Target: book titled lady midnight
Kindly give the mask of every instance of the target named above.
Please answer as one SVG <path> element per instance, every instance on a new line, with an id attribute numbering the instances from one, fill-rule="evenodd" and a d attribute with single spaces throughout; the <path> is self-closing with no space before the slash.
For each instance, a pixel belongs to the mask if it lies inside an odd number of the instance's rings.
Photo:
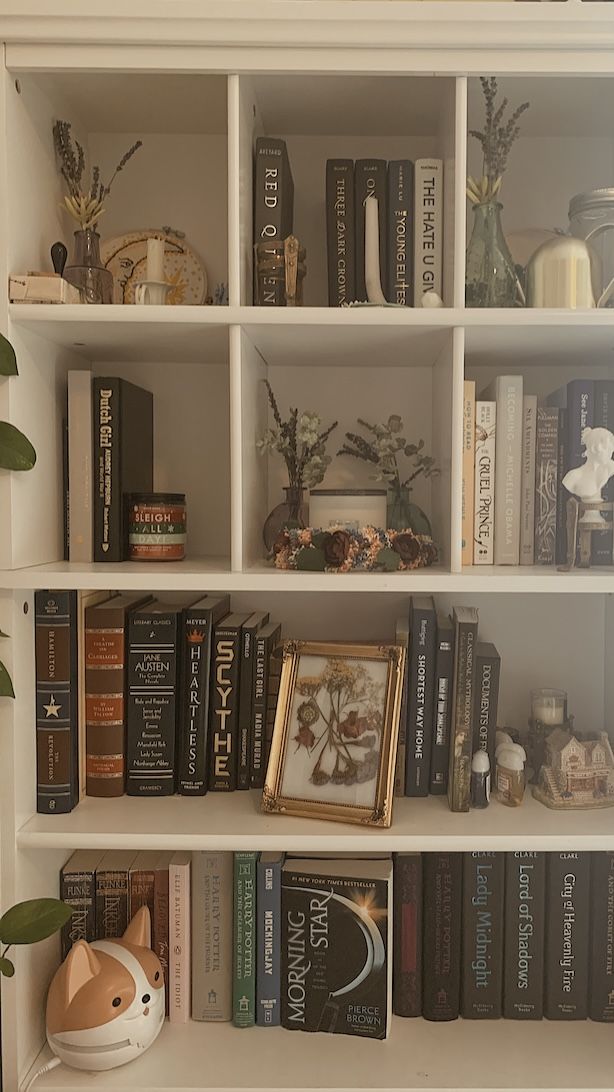
<path id="1" fill-rule="evenodd" d="M 461 1004 L 461 1015 L 467 1019 L 492 1019 L 502 1017 L 502 1005 L 504 878 L 504 854 L 495 852 L 482 851 L 465 853 L 463 860 L 463 922 Z"/>
<path id="2" fill-rule="evenodd" d="M 182 687 L 177 759 L 178 791 L 180 795 L 201 796 L 207 792 L 207 757 L 213 630 L 218 622 L 230 612 L 230 598 L 226 595 L 219 597 L 206 596 L 185 611 L 181 623 L 181 667 Z"/>
<path id="3" fill-rule="evenodd" d="M 551 1020 L 575 1020 L 586 1019 L 588 1014 L 588 977 L 590 909 L 589 901 L 590 885 L 589 868 L 590 854 L 585 852 L 550 852 L 547 856 L 546 902 L 545 971 L 544 1015 Z"/>
<path id="4" fill-rule="evenodd" d="M 590 854 L 591 864 L 591 924 L 589 990 L 589 1019 L 601 1022 L 614 1022 L 614 852 L 595 852 Z"/>
<path id="5" fill-rule="evenodd" d="M 388 1035 L 391 1018 L 392 939 L 392 864 L 390 859 L 350 860 L 292 859 L 282 869 L 282 1025 L 288 1030 L 317 1031 L 381 1039 Z"/>
<path id="6" fill-rule="evenodd" d="M 546 856 L 543 852 L 520 851 L 506 853 L 503 1014 L 506 1019 L 537 1020 L 543 1018 L 543 992 Z"/>

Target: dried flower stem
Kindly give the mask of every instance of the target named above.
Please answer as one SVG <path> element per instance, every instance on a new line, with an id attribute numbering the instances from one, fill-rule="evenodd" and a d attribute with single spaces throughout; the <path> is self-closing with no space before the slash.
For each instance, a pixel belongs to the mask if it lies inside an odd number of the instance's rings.
<path id="1" fill-rule="evenodd" d="M 86 189 L 82 186 L 85 167 L 85 152 L 75 137 L 73 141 L 70 122 L 59 120 L 53 125 L 53 140 L 60 173 L 64 179 L 69 191 L 61 207 L 65 209 L 79 224 L 81 230 L 96 226 L 98 220 L 105 210 L 104 200 L 110 192 L 115 178 L 142 145 L 142 141 L 136 141 L 121 158 L 108 184 L 104 184 L 100 179 L 100 169 L 98 165 L 93 165 L 90 186 Z"/>
<path id="2" fill-rule="evenodd" d="M 470 135 L 477 139 L 481 146 L 483 155 L 483 163 L 482 176 L 479 180 L 469 177 L 467 183 L 467 196 L 474 205 L 483 204 L 493 200 L 499 192 L 511 149 L 520 132 L 518 122 L 521 116 L 529 107 L 529 103 L 525 102 L 515 109 L 505 123 L 503 119 L 509 103 L 505 96 L 497 107 L 498 86 L 496 77 L 481 77 L 480 81 L 484 98 L 485 120 L 483 130 L 470 130 Z"/>

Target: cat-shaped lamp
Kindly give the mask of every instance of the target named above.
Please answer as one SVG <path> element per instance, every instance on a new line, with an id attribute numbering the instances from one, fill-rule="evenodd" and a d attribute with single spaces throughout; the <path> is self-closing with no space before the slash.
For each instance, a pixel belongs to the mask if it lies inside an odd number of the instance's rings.
<path id="1" fill-rule="evenodd" d="M 47 1039 L 52 1052 L 63 1062 L 77 1069 L 95 1071 L 109 1070 L 132 1060 L 144 1052 L 156 1039 L 164 1023 L 165 1003 L 163 971 L 159 960 L 151 949 L 151 919 L 148 907 L 141 907 L 132 919 L 122 938 L 92 942 L 76 941 L 52 980 L 47 999 L 46 1020 Z"/>

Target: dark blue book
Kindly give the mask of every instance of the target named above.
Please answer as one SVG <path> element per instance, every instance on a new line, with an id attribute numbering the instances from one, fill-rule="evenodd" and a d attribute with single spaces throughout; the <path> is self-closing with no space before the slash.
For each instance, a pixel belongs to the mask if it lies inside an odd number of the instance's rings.
<path id="1" fill-rule="evenodd" d="M 281 871 L 284 859 L 283 852 L 262 852 L 259 857 L 257 868 L 257 892 L 256 896 L 257 918 L 256 939 L 257 937 L 256 1024 L 264 1026 L 280 1026 L 281 974 Z"/>
<path id="2" fill-rule="evenodd" d="M 594 402 L 593 427 L 602 427 L 614 432 L 614 380 L 599 380 L 594 382 Z M 611 529 L 592 534 L 592 543 L 591 560 L 593 564 L 602 565 L 613 565 L 613 535 Z M 611 478 L 602 491 L 605 500 L 610 502 L 614 501 L 614 478 Z"/>

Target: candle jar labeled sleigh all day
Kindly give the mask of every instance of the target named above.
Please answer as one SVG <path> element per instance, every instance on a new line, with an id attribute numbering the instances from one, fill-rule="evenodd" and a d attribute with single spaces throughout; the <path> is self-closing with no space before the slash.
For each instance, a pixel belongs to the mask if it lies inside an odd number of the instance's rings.
<path id="1" fill-rule="evenodd" d="M 167 561 L 184 560 L 187 534 L 186 499 L 185 494 L 171 493 L 144 493 L 127 495 L 128 515 L 128 537 L 129 559 L 137 561 Z"/>

